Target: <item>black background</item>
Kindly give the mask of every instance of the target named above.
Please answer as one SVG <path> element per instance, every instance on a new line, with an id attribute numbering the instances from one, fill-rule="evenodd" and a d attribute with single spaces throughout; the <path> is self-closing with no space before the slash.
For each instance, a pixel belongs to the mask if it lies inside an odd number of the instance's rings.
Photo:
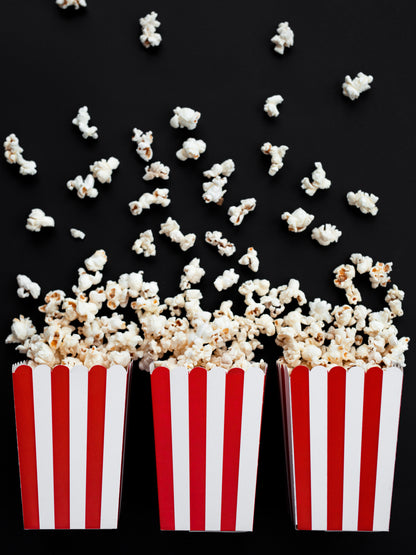
<path id="1" fill-rule="evenodd" d="M 201 283 L 205 308 L 212 309 L 229 296 L 242 309 L 236 287 L 219 295 L 211 283 L 218 274 L 233 266 L 244 280 L 255 275 L 236 261 L 250 245 L 258 250 L 261 262 L 257 277 L 268 278 L 276 286 L 295 276 L 310 300 L 317 296 L 339 304 L 345 302 L 343 294 L 332 285 L 332 268 L 347 261 L 352 252 L 368 253 L 376 260 L 393 261 L 393 282 L 406 290 L 405 315 L 398 323 L 401 334 L 411 336 L 415 305 L 414 278 L 414 121 L 416 116 L 414 58 L 416 40 L 411 0 L 346 2 L 340 0 L 231 2 L 88 0 L 87 10 L 61 10 L 50 0 L 2 2 L 0 33 L 2 61 L 0 137 L 16 132 L 27 158 L 38 162 L 37 176 L 19 176 L 18 167 L 0 161 L 2 262 L 1 279 L 2 302 L 1 337 L 8 335 L 11 319 L 21 313 L 41 323 L 36 300 L 17 298 L 15 275 L 23 272 L 41 284 L 43 295 L 52 288 L 69 291 L 85 258 L 98 248 L 105 248 L 109 258 L 103 278 L 116 279 L 121 273 L 144 269 L 146 280 L 157 279 L 163 297 L 176 294 L 182 267 L 197 255 L 207 272 Z M 2 498 L 1 541 L 8 554 L 28 552 L 102 552 L 150 550 L 155 553 L 189 553 L 207 548 L 249 553 L 265 549 L 347 554 L 413 552 L 415 480 L 415 386 L 413 344 L 407 354 L 390 533 L 347 533 L 295 532 L 288 513 L 278 385 L 273 362 L 279 352 L 271 339 L 262 354 L 268 362 L 253 534 L 159 532 L 149 375 L 134 367 L 127 432 L 124 481 L 119 527 L 117 531 L 22 531 L 22 525 L 10 366 L 21 358 L 10 345 L 1 345 Z M 99 185 L 99 198 L 82 200 L 66 188 L 66 182 L 81 173 L 84 177 L 94 160 L 116 156 L 121 163 L 110 184 Z M 171 166 L 170 182 L 143 182 L 144 164 L 130 139 L 132 127 L 154 131 L 154 158 Z M 236 164 L 222 208 L 202 201 L 202 171 L 230 156 Z M 157 187 L 170 187 L 172 202 L 168 208 L 155 207 L 136 218 L 129 213 L 128 202 Z M 194 248 L 184 253 L 157 231 L 169 215 L 178 220 L 184 233 L 195 232 L 198 237 Z M 158 11 L 163 41 L 159 48 L 144 49 L 139 40 L 139 18 L 153 10 Z M 353 103 L 341 94 L 341 85 L 346 74 L 354 77 L 359 71 L 375 76 L 372 88 Z M 300 187 L 301 178 L 310 175 L 315 161 L 321 161 L 333 186 L 309 198 Z M 375 218 L 347 205 L 345 194 L 359 188 L 379 195 L 379 214 Z M 279 214 L 300 206 L 316 216 L 306 233 L 290 234 Z M 196 131 L 172 128 L 168 122 L 176 105 L 193 107 L 203 113 Z M 274 178 L 267 175 L 270 159 L 259 152 L 264 141 L 289 145 L 283 168 Z M 217 228 L 238 245 L 234 258 L 222 257 L 202 240 L 205 232 Z M 178 162 L 174 154 L 189 135 L 207 141 L 207 152 L 197 161 Z M 338 243 L 324 248 L 309 237 L 313 225 L 332 222 L 344 232 Z M 154 230 L 158 256 L 149 260 L 137 256 L 130 248 L 139 233 L 150 227 Z M 84 140 L 71 121 L 81 105 L 88 105 L 92 124 L 99 127 L 99 140 Z M 279 56 L 270 42 L 279 22 L 288 20 L 295 33 L 295 46 Z M 227 218 L 228 207 L 251 195 L 257 198 L 257 209 L 237 228 Z M 27 214 L 36 206 L 55 218 L 56 227 L 33 234 L 25 229 Z M 362 275 L 356 278 L 366 304 L 378 310 L 386 290 L 371 290 Z M 262 109 L 265 98 L 275 93 L 284 96 L 279 118 L 268 118 Z M 88 234 L 84 241 L 73 240 L 68 228 L 77 226 Z"/>

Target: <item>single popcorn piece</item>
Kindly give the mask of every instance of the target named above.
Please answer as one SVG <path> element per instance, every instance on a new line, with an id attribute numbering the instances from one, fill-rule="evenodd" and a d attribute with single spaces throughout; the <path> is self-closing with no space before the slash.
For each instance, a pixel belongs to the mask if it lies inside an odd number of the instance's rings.
<path id="1" fill-rule="evenodd" d="M 277 109 L 277 105 L 281 104 L 284 100 L 282 96 L 280 95 L 274 95 L 267 98 L 264 105 L 264 110 L 268 115 L 270 117 L 277 117 L 279 114 L 279 110 Z"/>
<path id="2" fill-rule="evenodd" d="M 138 240 L 137 238 L 132 247 L 132 250 L 138 254 L 144 254 L 145 257 L 156 256 L 156 247 L 154 243 L 154 239 L 153 234 L 151 228 L 139 234 Z"/>
<path id="3" fill-rule="evenodd" d="M 157 161 L 145 167 L 145 174 L 142 178 L 146 181 L 152 180 L 155 178 L 160 178 L 164 180 L 169 179 L 170 168 L 166 165 L 163 164 L 159 161 Z"/>
<path id="4" fill-rule="evenodd" d="M 369 273 L 371 285 L 372 288 L 378 288 L 378 286 L 386 287 L 391 280 L 388 274 L 391 272 L 393 264 L 392 262 L 386 263 L 378 262 L 370 269 Z"/>
<path id="5" fill-rule="evenodd" d="M 112 179 L 112 174 L 114 170 L 118 168 L 120 163 L 118 159 L 114 157 L 111 157 L 107 160 L 103 158 L 99 161 L 94 162 L 94 164 L 90 166 L 90 171 L 94 178 L 95 178 L 101 183 L 111 183 Z"/>
<path id="6" fill-rule="evenodd" d="M 205 241 L 209 244 L 217 248 L 218 252 L 222 255 L 229 256 L 233 255 L 235 253 L 236 249 L 235 245 L 224 237 L 220 231 L 207 231 L 205 234 Z"/>
<path id="7" fill-rule="evenodd" d="M 274 51 L 282 55 L 285 49 L 294 46 L 294 33 L 287 22 L 281 22 L 278 26 L 276 31 L 276 35 L 272 37 L 271 41 L 274 45 Z"/>
<path id="8" fill-rule="evenodd" d="M 349 75 L 346 75 L 342 88 L 343 95 L 353 100 L 357 99 L 361 93 L 366 91 L 370 89 L 370 85 L 373 81 L 373 76 L 369 75 L 359 72 L 353 80 Z"/>
<path id="9" fill-rule="evenodd" d="M 69 180 L 66 185 L 69 190 L 74 190 L 77 192 L 77 196 L 82 199 L 86 197 L 93 198 L 97 198 L 99 190 L 95 188 L 95 182 L 94 178 L 92 174 L 88 174 L 84 180 L 80 175 L 73 180 Z"/>
<path id="10" fill-rule="evenodd" d="M 86 0 L 56 0 L 56 3 L 60 8 L 65 9 L 69 7 L 73 7 L 77 10 L 81 7 L 87 7 L 87 3 Z"/>
<path id="11" fill-rule="evenodd" d="M 215 279 L 214 284 L 215 288 L 220 291 L 230 288 L 238 282 L 240 276 L 235 271 L 232 267 L 231 269 L 226 270 L 220 275 Z"/>
<path id="12" fill-rule="evenodd" d="M 344 289 L 349 303 L 353 305 L 360 303 L 362 299 L 361 294 L 357 288 L 352 281 L 355 276 L 355 267 L 348 264 L 344 264 L 340 265 L 334 269 L 335 276 L 334 280 L 334 284 L 339 288 Z"/>
<path id="13" fill-rule="evenodd" d="M 84 264 L 88 271 L 93 272 L 102 271 L 107 261 L 107 256 L 105 250 L 99 249 L 94 252 L 91 256 L 84 260 Z"/>
<path id="14" fill-rule="evenodd" d="M 254 210 L 256 206 L 256 198 L 248 198 L 240 200 L 240 205 L 236 206 L 231 206 L 228 210 L 228 215 L 232 224 L 236 226 L 241 224 L 245 216 L 246 215 Z"/>
<path id="15" fill-rule="evenodd" d="M 399 316 L 403 316 L 404 313 L 402 307 L 402 302 L 404 298 L 405 293 L 396 286 L 398 285 L 393 285 L 387 292 L 385 299 L 392 313 L 393 317 Z"/>
<path id="16" fill-rule="evenodd" d="M 323 168 L 321 162 L 315 162 L 316 169 L 312 172 L 312 183 L 307 177 L 303 178 L 301 182 L 301 186 L 309 196 L 313 196 L 318 189 L 328 189 L 331 185 L 331 181 L 326 178 L 326 173 Z"/>
<path id="17" fill-rule="evenodd" d="M 272 145 L 270 142 L 267 142 L 262 145 L 261 149 L 262 153 L 271 156 L 271 164 L 268 172 L 270 176 L 274 176 L 283 166 L 283 159 L 286 153 L 289 148 L 285 145 L 277 146 Z"/>
<path id="18" fill-rule="evenodd" d="M 26 298 L 32 296 L 35 300 L 40 296 L 41 289 L 38 283 L 34 282 L 27 276 L 22 274 L 17 274 L 17 282 L 18 286 L 17 293 L 20 298 Z"/>
<path id="19" fill-rule="evenodd" d="M 84 139 L 86 139 L 90 137 L 94 139 L 98 139 L 98 130 L 96 126 L 89 126 L 88 124 L 90 120 L 90 116 L 88 112 L 88 106 L 84 106 L 79 108 L 77 116 L 71 122 L 78 127 L 81 132 Z"/>
<path id="20" fill-rule="evenodd" d="M 235 170 L 235 162 L 231 159 L 227 159 L 221 163 L 222 164 L 217 163 L 213 165 L 210 169 L 203 172 L 204 176 L 212 179 L 221 175 L 226 177 L 230 177 Z"/>
<path id="21" fill-rule="evenodd" d="M 153 11 L 144 17 L 139 20 L 141 27 L 142 33 L 140 36 L 140 40 L 142 44 L 145 48 L 154 47 L 160 45 L 162 38 L 160 34 L 155 30 L 162 24 L 157 20 L 158 14 Z"/>
<path id="22" fill-rule="evenodd" d="M 172 242 L 179 243 L 181 250 L 186 251 L 194 245 L 196 239 L 196 235 L 192 233 L 185 235 L 181 232 L 178 222 L 170 217 L 165 222 L 161 224 L 159 233 L 164 234 L 169 237 Z"/>
<path id="23" fill-rule="evenodd" d="M 169 188 L 157 188 L 151 193 L 147 192 L 141 195 L 137 201 L 133 201 L 129 203 L 129 207 L 132 215 L 140 215 L 144 209 L 149 209 L 153 205 L 160 205 L 163 207 L 167 207 L 171 201 L 168 197 L 169 193 Z"/>
<path id="24" fill-rule="evenodd" d="M 314 215 L 306 213 L 306 211 L 299 207 L 291 213 L 289 212 L 285 212 L 281 215 L 281 219 L 287 221 L 289 231 L 297 233 L 302 232 L 307 228 L 314 219 Z"/>
<path id="25" fill-rule="evenodd" d="M 203 140 L 192 138 L 190 138 L 183 142 L 182 148 L 177 151 L 176 155 L 179 160 L 184 161 L 188 159 L 195 159 L 193 160 L 199 159 L 200 155 L 205 152 L 206 148 L 206 144 Z"/>
<path id="26" fill-rule="evenodd" d="M 82 231 L 76 228 L 70 228 L 70 233 L 73 238 L 82 240 L 85 238 L 86 234 Z"/>
<path id="27" fill-rule="evenodd" d="M 315 298 L 314 301 L 309 302 L 309 315 L 316 320 L 320 320 L 327 323 L 331 323 L 334 317 L 331 315 L 332 305 L 326 301 L 319 298 Z"/>
<path id="28" fill-rule="evenodd" d="M 359 189 L 356 193 L 352 192 L 353 191 L 348 192 L 346 197 L 349 205 L 357 207 L 363 214 L 370 214 L 374 216 L 378 213 L 378 208 L 376 204 L 379 199 L 380 198 L 370 192 L 370 194 Z"/>
<path id="29" fill-rule="evenodd" d="M 203 183 L 203 188 L 204 192 L 202 197 L 206 203 L 214 202 L 219 205 L 223 204 L 224 196 L 227 191 L 224 187 L 228 183 L 228 178 L 235 170 L 235 165 L 233 159 L 228 159 L 220 164 L 214 164 L 209 171 L 202 172 L 204 176 L 209 178 L 212 180 Z"/>
<path id="30" fill-rule="evenodd" d="M 191 284 L 196 284 L 200 282 L 202 278 L 205 274 L 205 270 L 200 267 L 200 258 L 193 258 L 190 263 L 184 266 L 183 270 L 183 274 L 180 280 L 180 289 L 183 291 L 191 288 Z"/>
<path id="31" fill-rule="evenodd" d="M 6 137 L 3 145 L 5 150 L 4 154 L 6 159 L 9 164 L 18 164 L 20 167 L 18 172 L 22 175 L 35 175 L 37 172 L 36 167 L 36 163 L 33 161 L 29 161 L 24 158 L 22 154 L 24 149 L 19 145 L 19 140 L 16 135 L 13 133 Z"/>
<path id="32" fill-rule="evenodd" d="M 259 260 L 257 255 L 258 253 L 257 252 L 253 247 L 249 247 L 246 254 L 241 257 L 238 261 L 239 264 L 243 265 L 247 265 L 253 272 L 257 272 L 259 268 Z"/>
<path id="33" fill-rule="evenodd" d="M 52 217 L 46 215 L 44 211 L 38 208 L 31 209 L 31 211 L 27 219 L 26 228 L 30 231 L 38 232 L 44 227 L 55 227 L 55 222 Z"/>
<path id="34" fill-rule="evenodd" d="M 365 273 L 370 272 L 371 269 L 373 265 L 373 259 L 369 256 L 364 256 L 360 253 L 354 253 L 350 255 L 350 260 L 356 267 L 357 271 L 361 274 Z"/>
<path id="35" fill-rule="evenodd" d="M 339 237 L 343 234 L 341 231 L 337 229 L 335 225 L 327 223 L 313 229 L 311 235 L 312 239 L 316 240 L 319 244 L 323 246 L 327 246 L 334 242 L 338 242 Z"/>
<path id="36" fill-rule="evenodd" d="M 189 130 L 194 130 L 198 123 L 201 113 L 197 111 L 190 108 L 177 106 L 173 111 L 174 115 L 170 120 L 170 125 L 174 128 L 186 128 Z"/>
<path id="37" fill-rule="evenodd" d="M 144 132 L 137 128 L 133 128 L 133 134 L 132 141 L 137 143 L 136 151 L 142 159 L 146 161 L 150 161 L 153 156 L 153 151 L 151 146 L 153 142 L 153 135 L 151 130 Z"/>

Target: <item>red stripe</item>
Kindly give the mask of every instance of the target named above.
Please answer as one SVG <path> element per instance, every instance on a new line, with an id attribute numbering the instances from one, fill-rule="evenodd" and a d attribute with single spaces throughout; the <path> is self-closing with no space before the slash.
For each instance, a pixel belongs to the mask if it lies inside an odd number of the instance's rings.
<path id="1" fill-rule="evenodd" d="M 344 448 L 345 416 L 346 370 L 339 366 L 331 369 L 328 374 L 328 413 L 327 420 L 328 424 L 327 443 L 327 530 L 342 530 L 343 488 Z"/>
<path id="2" fill-rule="evenodd" d="M 190 480 L 190 530 L 205 530 L 205 487 L 206 465 L 206 417 L 207 373 L 206 369 L 197 367 L 192 370 L 189 374 L 189 458 Z"/>
<path id="3" fill-rule="evenodd" d="M 151 373 L 152 406 L 153 412 L 154 434 L 156 462 L 160 526 L 161 530 L 175 530 L 174 502 L 173 479 L 172 444 L 171 417 L 170 388 L 170 377 L 169 370 L 164 367 L 158 367 Z"/>
<path id="4" fill-rule="evenodd" d="M 239 460 L 240 448 L 241 426 L 243 391 L 244 381 L 244 370 L 237 368 L 227 371 L 225 389 L 224 437 L 223 450 L 222 502 L 221 511 L 221 531 L 235 531 L 238 484 Z"/>
<path id="5" fill-rule="evenodd" d="M 297 518 L 297 529 L 311 530 L 311 481 L 310 458 L 310 429 L 309 406 L 309 371 L 307 367 L 303 366 L 298 366 L 292 370 L 290 377 L 292 417 L 293 445 Z"/>
<path id="6" fill-rule="evenodd" d="M 373 524 L 377 463 L 381 399 L 383 372 L 379 367 L 373 367 L 366 371 L 364 381 L 363 421 L 362 438 L 360 480 L 359 505 L 358 516 L 358 530 L 373 530 Z"/>
<path id="7" fill-rule="evenodd" d="M 26 365 L 20 365 L 13 373 L 14 402 L 20 475 L 22 506 L 24 525 L 24 529 L 39 529 L 39 517 L 37 475 L 36 450 L 35 435 L 32 369 Z"/>
<path id="8" fill-rule="evenodd" d="M 53 442 L 53 458 L 54 492 L 55 528 L 60 529 L 67 529 L 70 527 L 69 506 L 69 402 L 69 371 L 67 367 L 63 366 L 56 366 L 51 373 L 52 426 Z"/>
<path id="9" fill-rule="evenodd" d="M 105 411 L 106 377 L 106 369 L 102 366 L 95 366 L 89 370 L 88 377 L 88 403 L 87 426 L 87 452 L 86 475 L 86 515 L 85 522 L 86 528 L 100 528 L 101 504 L 102 478 L 104 433 Z"/>

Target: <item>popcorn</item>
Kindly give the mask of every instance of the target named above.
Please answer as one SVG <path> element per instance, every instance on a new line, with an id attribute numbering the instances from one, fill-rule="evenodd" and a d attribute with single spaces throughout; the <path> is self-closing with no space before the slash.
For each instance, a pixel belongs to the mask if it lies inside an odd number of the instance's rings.
<path id="1" fill-rule="evenodd" d="M 94 252 L 89 258 L 85 259 L 84 263 L 87 269 L 92 272 L 101 271 L 104 267 L 107 261 L 107 256 L 105 250 L 99 249 Z"/>
<path id="2" fill-rule="evenodd" d="M 96 161 L 93 165 L 90 165 L 90 171 L 93 177 L 97 179 L 101 183 L 111 183 L 113 171 L 118 168 L 120 163 L 118 159 L 114 157 L 110 157 L 108 160 L 102 159 L 100 161 Z"/>
<path id="3" fill-rule="evenodd" d="M 87 5 L 86 0 L 56 0 L 56 3 L 60 8 L 65 9 L 72 6 L 73 7 L 77 10 L 81 7 L 87 7 Z"/>
<path id="4" fill-rule="evenodd" d="M 312 183 L 307 177 L 303 178 L 301 182 L 302 184 L 301 186 L 309 196 L 313 196 L 318 189 L 328 189 L 331 185 L 331 181 L 326 178 L 326 173 L 323 169 L 321 162 L 315 162 L 316 169 L 312 172 Z"/>
<path id="5" fill-rule="evenodd" d="M 343 264 L 334 269 L 334 272 L 336 276 L 334 280 L 336 287 L 344 289 L 349 303 L 352 304 L 356 304 L 362 300 L 361 295 L 358 289 L 354 285 L 352 280 L 355 276 L 355 271 L 354 267 L 348 264 Z"/>
<path id="6" fill-rule="evenodd" d="M 369 270 L 370 277 L 371 287 L 376 288 L 379 286 L 386 287 L 390 280 L 389 274 L 392 269 L 393 264 L 392 262 L 386 263 L 378 262 Z"/>
<path id="7" fill-rule="evenodd" d="M 277 34 L 272 37 L 271 41 L 274 45 L 274 51 L 280 54 L 284 54 L 285 47 L 288 48 L 294 45 L 294 34 L 288 23 L 289 22 L 280 22 L 277 28 Z"/>
<path id="8" fill-rule="evenodd" d="M 315 298 L 314 301 L 309 302 L 309 314 L 314 320 L 322 321 L 327 323 L 331 323 L 333 319 L 331 312 L 332 308 L 331 304 L 326 301 L 319 298 Z"/>
<path id="9" fill-rule="evenodd" d="M 180 280 L 180 288 L 182 291 L 191 288 L 191 284 L 195 284 L 199 283 L 202 278 L 205 274 L 205 270 L 200 267 L 200 258 L 193 258 L 183 269 L 183 274 Z"/>
<path id="10" fill-rule="evenodd" d="M 277 109 L 277 105 L 281 104 L 284 100 L 282 96 L 280 95 L 274 95 L 272 96 L 267 98 L 264 105 L 264 110 L 268 115 L 270 117 L 277 117 L 279 114 L 279 110 Z"/>
<path id="11" fill-rule="evenodd" d="M 176 155 L 179 160 L 184 161 L 191 158 L 195 160 L 199 158 L 201 154 L 205 152 L 206 148 L 206 143 L 202 140 L 198 140 L 194 138 L 189 138 L 182 143 L 182 148 L 177 151 Z"/>
<path id="12" fill-rule="evenodd" d="M 254 210 L 256 206 L 256 198 L 248 198 L 240 200 L 240 205 L 234 206 L 229 207 L 228 211 L 228 215 L 232 224 L 236 226 L 241 224 L 246 214 Z"/>
<path id="13" fill-rule="evenodd" d="M 373 260 L 371 257 L 367 256 L 363 256 L 362 254 L 358 253 L 354 253 L 350 255 L 350 260 L 356 267 L 357 271 L 361 274 L 365 273 L 370 272 L 371 269 L 373 265 Z"/>
<path id="14" fill-rule="evenodd" d="M 204 176 L 212 179 L 221 175 L 228 177 L 235 171 L 235 162 L 231 159 L 227 159 L 221 163 L 222 164 L 217 163 L 212 166 L 210 170 L 203 171 Z"/>
<path id="15" fill-rule="evenodd" d="M 320 226 L 313 229 L 311 235 L 312 239 L 316 240 L 319 244 L 323 246 L 327 246 L 334 242 L 338 242 L 339 237 L 342 235 L 342 232 L 336 228 L 336 226 L 332 224 L 324 224 Z"/>
<path id="16" fill-rule="evenodd" d="M 310 224 L 314 219 L 314 215 L 306 213 L 306 211 L 299 207 L 291 213 L 289 212 L 285 212 L 281 215 L 281 219 L 287 221 L 289 231 L 297 233 L 305 230 Z"/>
<path id="17" fill-rule="evenodd" d="M 351 191 L 347 193 L 347 200 L 349 205 L 357 207 L 363 214 L 370 214 L 374 216 L 378 213 L 378 208 L 376 204 L 379 199 L 376 195 L 367 193 L 361 190 L 359 190 L 355 193 Z"/>
<path id="18" fill-rule="evenodd" d="M 385 299 L 385 301 L 388 305 L 392 313 L 393 317 L 399 316 L 399 317 L 403 315 L 402 302 L 404 298 L 405 293 L 396 286 L 398 285 L 393 285 L 387 292 Z"/>
<path id="19" fill-rule="evenodd" d="M 160 45 L 162 38 L 160 34 L 156 32 L 156 29 L 162 24 L 157 20 L 158 14 L 153 11 L 144 17 L 140 18 L 139 22 L 141 26 L 142 33 L 140 36 L 140 40 L 142 44 L 145 48 L 154 47 Z"/>
<path id="20" fill-rule="evenodd" d="M 153 234 L 151 228 L 139 234 L 139 238 L 135 240 L 134 245 L 133 243 L 132 250 L 139 254 L 143 253 L 145 257 L 154 256 L 156 255 L 156 248 L 154 244 L 154 239 Z"/>
<path id="21" fill-rule="evenodd" d="M 285 145 L 277 146 L 272 145 L 270 142 L 267 142 L 262 145 L 261 149 L 262 153 L 271 156 L 271 164 L 268 172 L 270 176 L 274 176 L 283 166 L 283 159 L 286 153 L 289 148 Z"/>
<path id="22" fill-rule="evenodd" d="M 94 178 L 92 174 L 88 174 L 84 180 L 80 175 L 73 180 L 67 181 L 67 188 L 70 190 L 76 190 L 78 197 L 82 199 L 86 197 L 92 198 L 96 198 L 98 195 L 98 190 L 94 186 L 95 182 Z"/>
<path id="23" fill-rule="evenodd" d="M 27 276 L 22 274 L 17 274 L 17 282 L 18 286 L 17 293 L 20 298 L 25 298 L 29 297 L 29 295 L 36 299 L 39 297 L 41 289 L 38 283 L 34 282 Z"/>
<path id="24" fill-rule="evenodd" d="M 80 239 L 82 240 L 85 238 L 86 234 L 82 231 L 78 229 L 74 228 L 70 228 L 70 232 L 72 237 L 76 239 Z"/>
<path id="25" fill-rule="evenodd" d="M 98 139 L 97 126 L 89 126 L 88 124 L 90 120 L 90 116 L 88 112 L 88 107 L 84 106 L 79 108 L 77 116 L 71 122 L 78 127 L 81 132 L 84 139 L 86 139 L 90 137 L 94 139 Z"/>
<path id="26" fill-rule="evenodd" d="M 29 161 L 24 158 L 22 154 L 24 149 L 19 145 L 19 140 L 16 135 L 13 133 L 6 137 L 4 144 L 4 154 L 6 159 L 9 164 L 17 164 L 20 166 L 19 173 L 22 175 L 35 175 L 37 172 L 36 167 L 36 163 L 33 161 Z"/>
<path id="27" fill-rule="evenodd" d="M 173 111 L 174 115 L 170 120 L 170 125 L 174 128 L 186 128 L 189 130 L 194 130 L 196 127 L 199 119 L 201 115 L 201 113 L 190 108 L 182 107 L 177 106 Z"/>
<path id="28" fill-rule="evenodd" d="M 55 222 L 52 217 L 46 215 L 44 211 L 38 208 L 31 209 L 31 211 L 27 219 L 26 228 L 30 231 L 38 232 L 44 227 L 55 227 Z"/>
<path id="29" fill-rule="evenodd" d="M 227 289 L 231 287 L 238 282 L 240 276 L 235 271 L 232 267 L 229 269 L 224 271 L 222 275 L 220 275 L 215 279 L 214 284 L 215 288 L 220 291 Z"/>
<path id="30" fill-rule="evenodd" d="M 132 141 L 137 143 L 136 151 L 142 159 L 146 161 L 150 161 L 153 155 L 153 151 L 151 146 L 153 142 L 153 135 L 151 131 L 144 132 L 137 128 L 133 128 L 133 134 Z"/>
<path id="31" fill-rule="evenodd" d="M 259 260 L 257 256 L 257 252 L 253 247 L 249 247 L 246 254 L 241 257 L 238 261 L 239 264 L 243 265 L 247 265 L 253 272 L 257 272 L 259 268 Z"/>
<path id="32" fill-rule="evenodd" d="M 180 231 L 180 227 L 177 221 L 174 220 L 169 216 L 165 223 L 161 224 L 159 233 L 164 234 L 169 237 L 172 242 L 179 243 L 181 250 L 186 251 L 194 245 L 196 239 L 196 235 L 192 233 L 185 235 Z"/>
<path id="33" fill-rule="evenodd" d="M 32 319 L 20 315 L 19 318 L 14 318 L 11 328 L 11 334 L 8 335 L 4 343 L 19 343 L 19 352 L 23 353 L 27 352 L 28 344 L 28 340 L 36 334 L 36 329 L 31 320 Z"/>
<path id="34" fill-rule="evenodd" d="M 145 174 L 143 178 L 146 182 L 155 178 L 160 178 L 164 180 L 169 179 L 170 168 L 159 161 L 157 161 L 145 167 Z"/>
<path id="35" fill-rule="evenodd" d="M 168 197 L 169 193 L 169 189 L 165 188 L 157 188 L 151 193 L 147 192 L 141 195 L 137 201 L 133 201 L 129 203 L 129 207 L 132 215 L 140 215 L 144 209 L 149 209 L 152 204 L 161 205 L 163 208 L 169 205 L 171 201 Z"/>
<path id="36" fill-rule="evenodd" d="M 345 76 L 345 80 L 342 86 L 343 95 L 349 97 L 352 101 L 358 98 L 362 92 L 364 92 L 371 88 L 370 85 L 373 81 L 373 76 L 369 75 L 359 72 L 355 78 L 353 79 L 348 75 Z"/>
<path id="37" fill-rule="evenodd" d="M 206 203 L 213 202 L 219 205 L 223 204 L 224 196 L 227 191 L 224 187 L 228 181 L 227 177 L 228 177 L 235 171 L 235 165 L 233 159 L 228 159 L 220 164 L 216 163 L 210 169 L 202 173 L 206 177 L 211 178 L 211 181 L 205 182 L 203 184 L 203 188 L 204 192 L 202 196 Z"/>
<path id="38" fill-rule="evenodd" d="M 227 256 L 231 256 L 235 252 L 236 248 L 234 244 L 225 238 L 220 231 L 207 231 L 205 234 L 205 241 L 213 246 L 217 247 L 219 254 Z"/>

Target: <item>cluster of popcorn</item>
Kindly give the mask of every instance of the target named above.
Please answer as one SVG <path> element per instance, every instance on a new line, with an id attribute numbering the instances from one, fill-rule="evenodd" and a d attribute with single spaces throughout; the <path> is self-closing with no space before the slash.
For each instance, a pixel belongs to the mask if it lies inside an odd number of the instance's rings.
<path id="1" fill-rule="evenodd" d="M 34 175 L 37 173 L 36 166 L 36 162 L 26 160 L 23 156 L 23 148 L 20 146 L 18 137 L 13 133 L 6 137 L 3 145 L 4 147 L 4 155 L 6 159 L 9 164 L 17 164 L 20 166 L 19 173 L 22 175 Z"/>
<path id="2" fill-rule="evenodd" d="M 145 167 L 145 173 L 142 180 L 148 181 L 152 180 L 156 178 L 159 178 L 163 180 L 169 180 L 170 168 L 159 161 L 156 161 Z"/>
<path id="3" fill-rule="evenodd" d="M 359 72 L 353 80 L 350 75 L 346 75 L 342 88 L 343 95 L 346 96 L 352 100 L 356 100 L 360 95 L 361 93 L 366 91 L 370 89 L 370 85 L 373 81 L 373 75 L 367 75 L 361 72 Z"/>
<path id="4" fill-rule="evenodd" d="M 144 17 L 139 20 L 141 27 L 142 32 L 140 36 L 140 40 L 142 44 L 145 48 L 154 47 L 160 45 L 162 38 L 160 34 L 155 30 L 162 24 L 157 20 L 158 14 L 153 11 Z"/>
<path id="5" fill-rule="evenodd" d="M 203 200 L 207 203 L 213 202 L 218 205 L 222 205 L 226 191 L 223 187 L 227 184 L 228 179 L 235 170 L 235 162 L 231 159 L 227 159 L 220 164 L 218 163 L 214 164 L 210 169 L 203 172 L 204 177 L 206 177 L 211 180 L 203 183 L 203 188 L 204 192 L 202 196 Z"/>

